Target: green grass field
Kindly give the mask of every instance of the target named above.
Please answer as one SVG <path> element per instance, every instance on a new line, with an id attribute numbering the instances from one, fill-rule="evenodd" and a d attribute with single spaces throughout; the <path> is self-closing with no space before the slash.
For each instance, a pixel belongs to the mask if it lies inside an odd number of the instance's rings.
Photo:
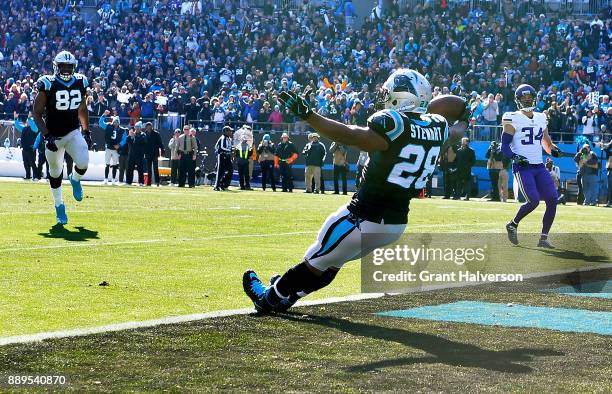
<path id="1" fill-rule="evenodd" d="M 415 391 L 515 391 L 612 392 L 612 343 L 609 336 L 377 317 L 374 312 L 462 300 L 479 300 L 612 311 L 612 301 L 532 292 L 497 293 L 468 288 L 389 297 L 355 302 L 296 308 L 294 314 L 278 317 L 234 316 L 190 323 L 0 347 L 0 391 L 7 374 L 55 373 L 67 375 L 69 390 L 122 391 L 222 391 Z M 208 187 L 194 189 L 85 186 L 86 198 L 77 205 L 70 195 L 70 186 L 64 188 L 70 224 L 64 229 L 56 228 L 48 185 L 3 181 L 0 186 L 0 337 L 87 327 L 252 306 L 241 287 L 242 271 L 253 267 L 265 277 L 298 263 L 326 216 L 348 201 L 346 196 L 274 193 L 260 191 L 215 193 Z M 499 233 L 519 204 L 429 199 L 412 201 L 408 233 Z M 612 211 L 600 207 L 559 206 L 553 232 L 612 232 Z M 315 299 L 354 294 L 360 291 L 360 266 L 356 262 L 346 265 L 332 285 L 309 298 Z M 521 223 L 521 232 L 539 232 L 543 206 Z"/>
<path id="2" fill-rule="evenodd" d="M 247 268 L 254 268 L 265 277 L 281 271 L 300 261 L 325 218 L 348 200 L 347 196 L 273 193 L 258 191 L 217 193 L 206 187 L 197 189 L 104 187 L 96 186 L 85 187 L 86 198 L 78 204 L 71 198 L 69 186 L 63 188 L 70 222 L 63 230 L 54 228 L 54 214 L 48 186 L 43 184 L 1 182 L 0 199 L 0 266 L 3 274 L 0 278 L 0 337 L 156 318 L 177 315 L 246 307 L 250 305 L 241 288 L 241 274 Z M 430 199 L 412 201 L 408 232 L 499 232 L 517 208 L 517 204 L 452 201 Z M 586 223 L 590 231 L 610 233 L 612 211 L 601 208 L 568 206 L 560 206 L 553 231 L 584 232 Z M 346 265 L 332 285 L 312 297 L 318 298 L 359 293 L 359 263 Z M 543 207 L 539 208 L 521 224 L 521 232 L 539 232 Z M 110 286 L 97 286 L 105 280 Z"/>

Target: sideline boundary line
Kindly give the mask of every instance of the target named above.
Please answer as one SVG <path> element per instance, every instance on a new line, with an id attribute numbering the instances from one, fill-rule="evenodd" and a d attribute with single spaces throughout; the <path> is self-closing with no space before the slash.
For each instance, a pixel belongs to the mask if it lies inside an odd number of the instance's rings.
<path id="1" fill-rule="evenodd" d="M 202 313 L 174 316 L 150 320 L 126 322 L 86 328 L 78 328 L 69 330 L 45 332 L 40 333 L 5 337 L 0 337 L 0 346 L 38 342 L 50 339 L 57 339 L 137 329 L 142 328 L 150 328 L 158 326 L 190 322 L 208 319 L 250 314 L 256 311 L 252 308 L 245 308 L 241 309 L 224 310 Z M 379 298 L 392 295 L 415 293 L 447 289 L 490 284 L 495 282 L 472 282 L 470 283 L 460 283 L 426 286 L 407 290 L 406 292 L 389 294 L 383 293 L 364 293 L 340 297 L 333 297 L 320 300 L 304 301 L 298 302 L 295 306 L 312 306 L 344 302 L 348 302 Z M 561 275 L 576 272 L 584 272 L 612 268 L 612 263 L 594 266 L 528 274 L 524 275 L 524 279 L 530 279 Z"/>

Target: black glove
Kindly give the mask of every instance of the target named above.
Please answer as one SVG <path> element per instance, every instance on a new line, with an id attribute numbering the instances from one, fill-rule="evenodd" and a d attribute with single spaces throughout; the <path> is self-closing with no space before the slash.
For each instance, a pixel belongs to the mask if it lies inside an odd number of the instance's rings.
<path id="1" fill-rule="evenodd" d="M 527 158 L 521 155 L 515 154 L 514 154 L 512 158 L 513 161 L 521 167 L 525 167 L 529 165 L 529 162 Z"/>
<path id="2" fill-rule="evenodd" d="M 303 120 L 307 120 L 313 113 L 313 112 L 305 98 L 309 96 L 311 90 L 309 87 L 304 91 L 303 96 L 299 96 L 297 93 L 293 92 L 284 91 L 279 94 L 279 99 L 284 105 L 288 109 L 295 115 Z"/>
<path id="3" fill-rule="evenodd" d="M 44 139 L 46 143 L 45 145 L 48 150 L 53 152 L 57 152 L 58 150 L 58 148 L 55 142 L 56 139 L 55 136 L 54 136 L 49 133 L 47 133 L 44 137 Z"/>
<path id="4" fill-rule="evenodd" d="M 561 153 L 561 150 L 558 148 L 555 147 L 551 148 L 551 156 L 555 157 L 559 157 Z"/>
<path id="5" fill-rule="evenodd" d="M 84 129 L 83 131 L 82 129 L 82 134 L 88 147 L 88 150 L 92 150 L 91 149 L 93 145 L 91 135 L 89 130 L 88 129 Z"/>

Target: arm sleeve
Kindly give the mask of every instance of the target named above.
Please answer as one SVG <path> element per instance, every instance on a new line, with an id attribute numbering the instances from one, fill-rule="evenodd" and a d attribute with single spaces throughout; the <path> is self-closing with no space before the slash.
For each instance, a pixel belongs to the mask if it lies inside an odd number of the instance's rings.
<path id="1" fill-rule="evenodd" d="M 502 133 L 502 141 L 501 150 L 503 154 L 507 157 L 511 159 L 514 155 L 514 153 L 511 148 L 510 145 L 513 139 L 513 136 L 507 133 Z"/>
<path id="2" fill-rule="evenodd" d="M 24 127 L 24 125 L 20 123 L 21 122 L 17 119 L 15 119 L 14 123 L 14 127 L 17 131 L 21 133 Z"/>

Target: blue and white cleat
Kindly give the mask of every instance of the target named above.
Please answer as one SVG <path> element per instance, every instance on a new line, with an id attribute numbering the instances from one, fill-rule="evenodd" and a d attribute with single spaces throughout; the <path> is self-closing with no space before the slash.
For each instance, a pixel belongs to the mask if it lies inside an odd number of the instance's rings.
<path id="1" fill-rule="evenodd" d="M 268 287 L 260 280 L 255 271 L 251 270 L 246 270 L 243 275 L 243 290 L 252 301 L 256 310 L 261 313 L 269 313 L 273 311 L 273 307 L 267 301 L 265 297 Z"/>
<path id="2" fill-rule="evenodd" d="M 55 207 L 56 211 L 56 214 L 57 224 L 64 225 L 68 224 L 68 219 L 66 213 L 65 206 L 66 205 L 62 204 L 60 205 Z"/>
<path id="3" fill-rule="evenodd" d="M 71 173 L 68 179 L 69 179 L 72 186 L 73 194 L 74 197 L 76 201 L 82 201 L 83 197 L 83 191 L 82 186 L 80 180 L 77 180 L 73 179 L 73 175 Z"/>

